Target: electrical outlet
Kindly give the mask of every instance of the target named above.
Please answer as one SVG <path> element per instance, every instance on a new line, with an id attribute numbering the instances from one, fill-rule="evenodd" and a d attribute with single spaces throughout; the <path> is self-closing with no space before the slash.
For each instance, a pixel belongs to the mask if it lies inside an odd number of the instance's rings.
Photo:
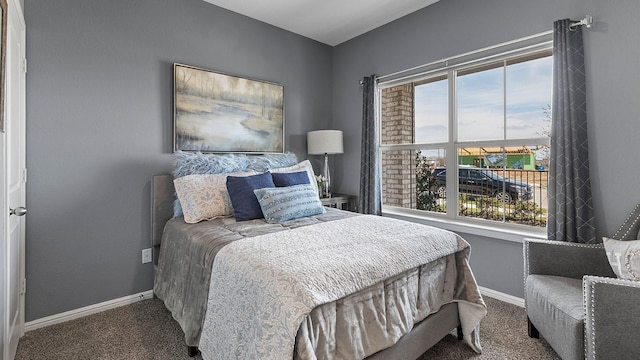
<path id="1" fill-rule="evenodd" d="M 148 263 L 152 261 L 152 248 L 142 249 L 142 263 Z"/>

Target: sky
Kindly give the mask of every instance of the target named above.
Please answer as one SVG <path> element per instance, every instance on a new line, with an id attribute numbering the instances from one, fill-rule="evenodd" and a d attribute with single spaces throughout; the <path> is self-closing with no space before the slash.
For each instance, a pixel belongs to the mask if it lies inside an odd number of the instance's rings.
<path id="1" fill-rule="evenodd" d="M 457 81 L 458 141 L 474 141 L 533 138 L 540 137 L 542 133 L 549 125 L 545 111 L 551 103 L 552 75 L 552 56 L 506 66 L 506 135 L 504 114 L 505 106 L 504 71 L 502 67 L 459 76 Z M 416 143 L 448 142 L 448 124 L 447 79 L 418 86 L 415 89 L 415 105 Z"/>

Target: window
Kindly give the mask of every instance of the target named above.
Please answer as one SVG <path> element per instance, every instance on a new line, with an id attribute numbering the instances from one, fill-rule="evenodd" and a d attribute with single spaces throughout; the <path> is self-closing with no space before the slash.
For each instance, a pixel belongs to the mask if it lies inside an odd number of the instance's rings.
<path id="1" fill-rule="evenodd" d="M 523 226 L 545 227 L 547 216 L 547 184 L 551 117 L 552 59 L 550 43 L 545 42 L 525 50 L 494 51 L 491 56 L 481 53 L 469 55 L 457 64 L 434 66 L 421 74 L 378 83 L 381 137 L 382 199 L 384 208 L 408 209 L 426 215 Z M 469 60 L 469 56 L 479 58 Z"/>

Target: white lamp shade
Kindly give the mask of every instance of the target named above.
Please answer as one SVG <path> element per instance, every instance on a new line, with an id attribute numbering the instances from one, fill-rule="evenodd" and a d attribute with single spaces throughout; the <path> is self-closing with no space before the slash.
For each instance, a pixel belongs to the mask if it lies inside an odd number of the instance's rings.
<path id="1" fill-rule="evenodd" d="M 310 155 L 333 154 L 343 154 L 343 132 L 339 130 L 319 130 L 315 131 L 307 132 L 307 153 Z"/>

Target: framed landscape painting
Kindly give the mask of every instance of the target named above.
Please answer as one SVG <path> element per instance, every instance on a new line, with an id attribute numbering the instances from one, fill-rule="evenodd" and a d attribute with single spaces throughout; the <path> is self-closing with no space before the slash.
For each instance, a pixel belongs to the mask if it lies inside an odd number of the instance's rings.
<path id="1" fill-rule="evenodd" d="M 265 153 L 284 153 L 284 90 L 282 85 L 234 76 L 181 64 L 174 64 L 174 150 L 212 152 Z"/>

